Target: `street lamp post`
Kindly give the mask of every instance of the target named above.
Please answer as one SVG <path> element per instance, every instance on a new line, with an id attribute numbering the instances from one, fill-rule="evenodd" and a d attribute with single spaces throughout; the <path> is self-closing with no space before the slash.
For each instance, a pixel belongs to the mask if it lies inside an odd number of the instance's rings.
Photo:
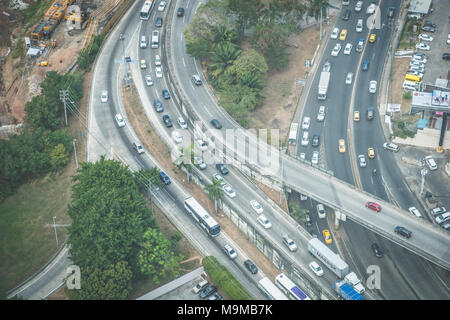
<path id="1" fill-rule="evenodd" d="M 54 216 L 53 219 L 53 225 L 55 233 L 56 243 L 57 249 L 58 247 L 58 240 L 56 228 L 56 216 Z"/>

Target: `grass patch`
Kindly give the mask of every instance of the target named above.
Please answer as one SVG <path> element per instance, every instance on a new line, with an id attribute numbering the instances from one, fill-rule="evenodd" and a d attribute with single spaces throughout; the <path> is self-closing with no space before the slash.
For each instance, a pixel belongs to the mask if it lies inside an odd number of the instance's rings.
<path id="1" fill-rule="evenodd" d="M 24 19 L 25 29 L 27 29 L 31 26 L 39 21 L 42 17 L 45 11 L 49 8 L 53 1 L 54 0 L 41 0 L 34 2 L 27 7 L 24 12 Z"/>

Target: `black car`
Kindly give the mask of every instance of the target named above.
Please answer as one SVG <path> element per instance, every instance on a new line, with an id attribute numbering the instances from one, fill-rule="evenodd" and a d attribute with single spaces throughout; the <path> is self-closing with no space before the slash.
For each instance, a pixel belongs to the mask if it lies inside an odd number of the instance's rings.
<path id="1" fill-rule="evenodd" d="M 444 53 L 442 57 L 442 59 L 446 60 L 450 60 L 450 53 Z"/>
<path id="2" fill-rule="evenodd" d="M 172 127 L 173 125 L 171 120 L 169 116 L 170 115 L 165 114 L 164 116 L 163 114 L 163 120 L 167 128 L 168 127 Z"/>
<path id="3" fill-rule="evenodd" d="M 312 142 L 312 146 L 315 147 L 319 146 L 320 142 L 320 138 L 319 135 L 313 135 Z"/>
<path id="4" fill-rule="evenodd" d="M 162 23 L 163 21 L 162 17 L 158 17 L 155 22 L 155 26 L 158 27 L 162 27 Z"/>
<path id="5" fill-rule="evenodd" d="M 424 26 L 430 26 L 434 28 L 438 27 L 437 26 L 436 23 L 432 23 L 434 22 L 427 20 L 424 22 Z"/>
<path id="6" fill-rule="evenodd" d="M 367 113 L 367 120 L 372 120 L 374 117 L 374 108 L 370 108 L 372 107 L 368 108 Z"/>
<path id="7" fill-rule="evenodd" d="M 244 262 L 244 266 L 253 274 L 255 274 L 259 271 L 258 270 L 255 264 L 249 259 Z"/>
<path id="8" fill-rule="evenodd" d="M 170 94 L 168 90 L 167 89 L 163 89 L 162 92 L 162 94 L 164 98 L 164 99 L 168 100 L 166 99 L 170 99 Z"/>
<path id="9" fill-rule="evenodd" d="M 309 214 L 306 214 L 305 217 L 306 217 L 306 221 L 305 223 L 306 227 L 309 227 L 313 225 L 312 222 L 312 220 Z"/>
<path id="10" fill-rule="evenodd" d="M 154 101 L 154 105 L 153 105 L 156 111 L 159 112 L 163 112 L 163 110 L 164 110 L 161 102 L 159 101 L 161 100 L 155 99 Z"/>
<path id="11" fill-rule="evenodd" d="M 424 25 L 422 28 L 423 31 L 431 32 L 434 33 L 435 32 L 435 28 L 429 25 Z"/>
<path id="12" fill-rule="evenodd" d="M 211 295 L 217 291 L 217 287 L 210 285 L 208 285 L 208 286 L 201 290 L 199 293 L 200 298 L 204 299 Z"/>
<path id="13" fill-rule="evenodd" d="M 403 236 L 403 237 L 410 238 L 412 233 L 412 232 L 403 227 L 399 226 L 396 226 L 394 230 L 397 233 Z"/>
<path id="14" fill-rule="evenodd" d="M 371 246 L 372 249 L 376 257 L 381 258 L 383 257 L 383 253 L 379 247 L 376 243 L 373 243 Z"/>
<path id="15" fill-rule="evenodd" d="M 180 17 L 184 16 L 184 8 L 181 7 L 177 9 L 177 16 Z"/>
<path id="16" fill-rule="evenodd" d="M 217 292 L 213 294 L 214 295 L 209 296 L 208 300 L 222 300 L 222 296 Z"/>
<path id="17" fill-rule="evenodd" d="M 394 16 L 395 11 L 395 7 L 389 7 L 388 10 L 388 18 L 393 18 Z"/>
<path id="18" fill-rule="evenodd" d="M 216 166 L 217 169 L 224 175 L 228 174 L 229 172 L 229 171 L 225 164 L 221 163 L 217 163 Z"/>
<path id="19" fill-rule="evenodd" d="M 222 127 L 221 123 L 216 119 L 212 119 L 210 123 L 217 129 L 221 129 Z"/>
<path id="20" fill-rule="evenodd" d="M 349 20 L 351 14 L 351 10 L 350 9 L 346 9 L 346 10 L 342 18 L 342 20 L 346 20 L 345 21 Z"/>

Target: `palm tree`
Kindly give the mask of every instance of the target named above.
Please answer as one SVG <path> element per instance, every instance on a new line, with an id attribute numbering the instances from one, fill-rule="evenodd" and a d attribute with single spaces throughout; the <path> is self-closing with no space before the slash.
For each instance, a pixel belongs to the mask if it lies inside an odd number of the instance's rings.
<path id="1" fill-rule="evenodd" d="M 216 214 L 218 209 L 217 206 L 217 200 L 219 200 L 222 196 L 224 192 L 221 187 L 221 181 L 218 181 L 214 179 L 212 179 L 213 183 L 206 186 L 205 188 L 207 191 L 209 195 L 210 199 L 214 200 L 215 210 Z"/>
<path id="2" fill-rule="evenodd" d="M 234 43 L 236 40 L 236 35 L 234 31 L 228 27 L 223 25 L 219 25 L 214 31 L 215 35 L 214 34 L 214 39 L 215 43 L 230 42 Z"/>
<path id="3" fill-rule="evenodd" d="M 239 80 L 239 84 L 240 83 L 250 88 L 258 89 L 262 89 L 264 86 L 261 79 L 255 74 L 251 74 L 247 73 L 248 74 L 244 74 Z"/>
<path id="4" fill-rule="evenodd" d="M 263 21 L 270 24 L 275 22 L 275 20 L 280 18 L 282 17 L 281 6 L 276 2 L 274 3 L 270 3 L 268 7 L 268 8 L 263 9 L 262 14 Z"/>
<path id="5" fill-rule="evenodd" d="M 212 59 L 215 63 L 210 66 L 211 70 L 213 70 L 212 75 L 215 79 L 216 78 L 225 71 L 228 67 L 232 65 L 234 61 L 238 58 L 242 50 L 237 47 L 237 46 L 230 42 L 224 42 L 218 44 L 215 49 L 213 55 Z"/>
<path id="6" fill-rule="evenodd" d="M 328 0 L 310 0 L 309 9 L 309 14 L 315 18 L 317 20 L 319 19 L 321 11 L 324 16 L 326 16 L 326 10 L 329 5 Z"/>

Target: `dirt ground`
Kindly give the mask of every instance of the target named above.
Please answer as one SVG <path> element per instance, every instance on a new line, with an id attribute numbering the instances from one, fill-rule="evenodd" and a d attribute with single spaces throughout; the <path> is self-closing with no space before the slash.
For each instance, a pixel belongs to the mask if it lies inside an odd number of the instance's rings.
<path id="1" fill-rule="evenodd" d="M 411 106 L 411 99 L 404 99 L 403 97 L 404 91 L 402 87 L 405 75 L 409 67 L 410 58 L 395 58 L 392 69 L 392 71 L 389 92 L 389 103 L 396 104 L 401 104 L 401 114 L 406 114 L 410 112 Z"/>

